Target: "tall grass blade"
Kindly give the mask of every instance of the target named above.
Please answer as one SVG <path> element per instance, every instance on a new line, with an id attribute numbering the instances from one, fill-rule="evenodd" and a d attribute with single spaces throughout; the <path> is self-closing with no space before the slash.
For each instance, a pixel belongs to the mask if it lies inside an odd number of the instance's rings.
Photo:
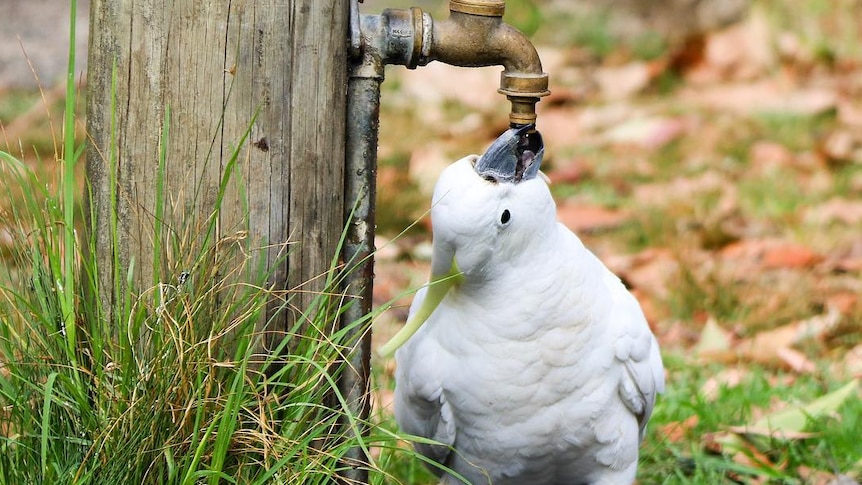
<path id="1" fill-rule="evenodd" d="M 40 449 L 41 467 L 43 476 L 48 474 L 48 447 L 51 431 L 50 423 L 51 419 L 51 407 L 53 399 L 54 385 L 58 374 L 53 372 L 48 375 L 44 390 L 41 423 L 41 444 Z"/>

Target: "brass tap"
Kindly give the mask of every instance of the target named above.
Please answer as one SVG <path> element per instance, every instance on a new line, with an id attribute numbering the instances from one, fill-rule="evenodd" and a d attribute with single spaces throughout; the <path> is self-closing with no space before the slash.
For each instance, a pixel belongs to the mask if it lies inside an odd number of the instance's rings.
<path id="1" fill-rule="evenodd" d="M 364 55 L 368 61 L 362 65 L 374 67 L 374 74 L 382 77 L 382 65 L 387 64 L 398 64 L 413 68 L 435 60 L 460 67 L 477 67 L 500 65 L 504 66 L 498 91 L 507 96 L 512 106 L 509 117 L 511 126 L 534 124 L 537 118 L 535 106 L 541 97 L 548 95 L 548 75 L 544 73 L 537 51 L 524 34 L 502 21 L 505 5 L 504 0 L 449 0 L 450 15 L 447 19 L 436 21 L 416 6 L 407 10 L 387 9 L 379 16 L 362 16 Z"/>
<path id="2" fill-rule="evenodd" d="M 435 60 L 458 66 L 473 67 L 500 65 L 504 67 L 498 92 L 507 96 L 512 105 L 510 116 L 510 125 L 524 125 L 536 122 L 535 106 L 540 97 L 548 95 L 548 75 L 542 71 L 541 61 L 535 48 L 526 36 L 516 29 L 502 21 L 506 2 L 499 0 L 449 0 L 450 15 L 446 20 L 433 22 L 430 48 L 426 59 L 421 60 L 420 65 Z"/>

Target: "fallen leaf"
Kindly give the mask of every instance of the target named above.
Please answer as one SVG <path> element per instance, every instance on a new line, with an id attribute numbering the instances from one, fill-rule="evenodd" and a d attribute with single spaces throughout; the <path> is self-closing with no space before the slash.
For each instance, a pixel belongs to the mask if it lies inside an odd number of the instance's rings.
<path id="1" fill-rule="evenodd" d="M 833 414 L 852 396 L 859 396 L 859 380 L 854 379 L 840 388 L 821 397 L 803 406 L 791 408 L 764 416 L 748 427 L 757 430 L 767 429 L 772 433 L 782 433 L 787 434 L 803 432 L 809 420 L 823 417 Z"/>
<path id="2" fill-rule="evenodd" d="M 553 109 L 540 109 L 537 121 L 537 128 L 541 131 L 543 140 L 546 147 L 553 147 L 556 154 L 562 150 L 568 147 L 574 147 L 583 142 L 584 134 L 584 130 L 581 124 L 581 108 L 577 107 L 562 107 Z M 543 106 L 540 103 L 537 108 Z"/>
<path id="3" fill-rule="evenodd" d="M 827 296 L 826 301 L 827 307 L 831 308 L 843 315 L 847 315 L 852 311 L 859 301 L 860 296 L 858 293 L 849 291 L 843 291 Z"/>
<path id="4" fill-rule="evenodd" d="M 831 132 L 825 137 L 821 141 L 817 147 L 819 152 L 828 164 L 835 166 L 846 163 L 852 163 L 857 149 L 857 139 L 851 131 L 844 129 L 840 129 Z"/>
<path id="5" fill-rule="evenodd" d="M 659 428 L 658 433 L 664 437 L 669 443 L 679 443 L 684 441 L 689 433 L 699 422 L 699 415 L 694 414 L 682 421 L 671 422 L 663 425 Z"/>
<path id="6" fill-rule="evenodd" d="M 837 327 L 843 318 L 841 312 L 834 308 L 829 308 L 826 314 L 814 316 L 810 318 L 757 333 L 752 337 L 741 341 L 736 347 L 739 357 L 748 361 L 769 365 L 778 365 L 800 373 L 816 372 L 816 365 L 800 352 L 792 348 L 806 341 L 823 340 L 827 334 Z"/>
<path id="7" fill-rule="evenodd" d="M 558 206 L 557 213 L 559 219 L 563 224 L 576 233 L 610 229 L 621 225 L 629 219 L 630 215 L 624 211 L 591 204 L 564 201 Z"/>
<path id="8" fill-rule="evenodd" d="M 437 181 L 440 175 L 445 168 L 455 160 L 447 155 L 443 146 L 439 143 L 430 143 L 422 146 L 418 147 L 412 151 L 409 162 L 409 172 L 410 178 L 419 188 L 423 194 L 432 194 Z"/>
<path id="9" fill-rule="evenodd" d="M 807 208 L 804 213 L 804 221 L 809 224 L 823 226 L 833 223 L 838 223 L 853 226 L 862 224 L 862 200 L 849 200 L 843 197 L 835 197 L 823 203 Z"/>
<path id="10" fill-rule="evenodd" d="M 768 454 L 768 450 L 761 450 L 757 443 L 746 438 L 747 434 L 728 431 L 723 432 L 710 433 L 705 436 L 706 444 L 707 448 L 715 452 L 730 455 L 733 461 L 751 468 L 777 470 L 781 470 L 786 467 L 786 463 L 774 463 Z M 766 483 L 764 482 L 752 481 L 746 480 L 746 483 Z"/>
<path id="11" fill-rule="evenodd" d="M 777 358 L 793 371 L 801 374 L 806 373 L 814 373 L 817 369 L 816 365 L 801 352 L 797 350 L 787 347 L 778 347 L 775 352 Z"/>
<path id="12" fill-rule="evenodd" d="M 609 255 L 603 259 L 611 270 L 625 280 L 631 288 L 636 288 L 660 300 L 666 300 L 670 293 L 668 283 L 678 272 L 679 263 L 672 252 L 665 248 L 649 247 L 633 256 L 629 255 Z"/>
<path id="13" fill-rule="evenodd" d="M 859 344 L 848 351 L 844 358 L 842 363 L 840 364 L 843 368 L 842 370 L 847 373 L 847 374 L 856 378 L 862 378 L 862 344 Z"/>
<path id="14" fill-rule="evenodd" d="M 401 254 L 401 250 L 395 242 L 381 235 L 377 234 L 374 238 L 374 244 L 375 248 L 374 255 L 375 261 L 395 261 Z"/>
<path id="15" fill-rule="evenodd" d="M 499 70 L 492 67 L 468 69 L 434 61 L 421 69 L 409 70 L 398 70 L 397 75 L 401 88 L 395 93 L 410 102 L 414 106 L 419 105 L 424 117 L 430 115 L 431 120 L 443 120 L 444 100 L 454 100 L 472 110 L 483 111 L 493 110 L 502 106 L 500 96 L 497 92 L 500 80 Z"/>
<path id="16" fill-rule="evenodd" d="M 735 186 L 725 175 L 713 170 L 691 177 L 677 177 L 669 182 L 646 184 L 640 184 L 635 188 L 633 196 L 639 203 L 659 207 L 665 207 L 677 205 L 681 201 L 688 203 L 709 194 L 716 194 L 719 198 L 712 209 L 715 214 L 725 214 L 732 211 L 738 204 L 737 190 Z"/>
<path id="17" fill-rule="evenodd" d="M 639 118 L 626 121 L 605 132 L 601 139 L 613 144 L 629 144 L 652 150 L 662 147 L 683 135 L 686 131 L 688 124 L 681 118 L 651 117 L 649 118 Z"/>
<path id="18" fill-rule="evenodd" d="M 749 149 L 749 158 L 752 168 L 758 171 L 768 173 L 782 167 L 786 167 L 792 164 L 794 156 L 792 152 L 784 145 L 779 143 L 768 141 L 760 141 L 753 144 Z"/>
<path id="19" fill-rule="evenodd" d="M 695 353 L 702 358 L 714 361 L 725 361 L 733 358 L 733 352 L 731 352 L 732 337 L 731 333 L 721 327 L 714 318 L 710 317 L 707 321 L 701 333 L 700 339 L 693 349 Z"/>
<path id="20" fill-rule="evenodd" d="M 718 392 L 723 388 L 733 388 L 738 386 L 742 381 L 743 377 L 747 375 L 747 371 L 739 367 L 732 367 L 734 368 L 723 369 L 709 379 L 701 386 L 700 391 L 701 395 L 708 401 L 714 401 L 718 396 Z"/>
<path id="21" fill-rule="evenodd" d="M 590 175 L 593 170 L 585 162 L 577 158 L 574 158 L 554 163 L 552 168 L 547 174 L 553 183 L 572 184 L 579 182 L 584 178 Z"/>
<path id="22" fill-rule="evenodd" d="M 599 67 L 595 73 L 595 78 L 600 88 L 603 97 L 607 100 L 617 100 L 627 98 L 641 91 L 648 86 L 651 80 L 651 76 L 652 70 L 648 64 L 644 62 L 632 62 L 621 66 Z"/>
<path id="23" fill-rule="evenodd" d="M 654 297 L 640 288 L 631 288 L 631 292 L 638 301 L 646 319 L 652 328 L 659 322 L 665 319 L 669 313 L 665 306 Z"/>
<path id="24" fill-rule="evenodd" d="M 838 119 L 844 124 L 858 127 L 862 125 L 862 103 L 857 99 L 852 99 L 842 98 L 838 103 Z"/>
<path id="25" fill-rule="evenodd" d="M 808 247 L 803 245 L 790 243 L 783 244 L 767 248 L 763 256 L 763 267 L 768 269 L 789 268 L 801 268 L 810 267 L 822 258 Z"/>
<path id="26" fill-rule="evenodd" d="M 609 129 L 629 119 L 643 117 L 647 115 L 642 110 L 626 102 L 616 102 L 594 106 L 585 107 L 580 113 L 578 122 L 584 132 L 600 131 Z"/>
<path id="27" fill-rule="evenodd" d="M 764 15 L 753 12 L 746 21 L 736 24 L 707 36 L 702 60 L 695 68 L 686 73 L 686 80 L 695 83 L 707 83 L 720 81 L 726 79 L 749 79 L 765 72 L 777 62 L 772 47 L 771 30 Z"/>
<path id="28" fill-rule="evenodd" d="M 815 116 L 835 109 L 838 97 L 834 91 L 826 88 L 797 88 L 783 85 L 775 80 L 766 80 L 749 83 L 724 84 L 706 88 L 687 88 L 679 95 L 682 102 L 708 109 L 748 116 L 763 114 L 798 116 Z"/>
<path id="29" fill-rule="evenodd" d="M 722 452 L 733 454 L 735 460 L 740 459 L 742 464 L 749 460 L 753 460 L 752 465 L 776 467 L 765 454 L 772 448 L 774 439 L 793 440 L 807 439 L 816 435 L 805 431 L 809 419 L 815 419 L 835 413 L 845 401 L 859 392 L 859 380 L 853 380 L 841 388 L 802 406 L 790 408 L 763 416 L 755 422 L 740 426 L 729 427 L 727 432 L 717 433 L 712 438 L 711 446 Z M 769 440 L 758 439 L 766 436 Z"/>
<path id="30" fill-rule="evenodd" d="M 809 485 L 858 485 L 858 482 L 854 479 L 847 475 L 836 475 L 830 472 L 815 469 L 804 466 L 799 466 L 797 469 L 797 474 Z"/>

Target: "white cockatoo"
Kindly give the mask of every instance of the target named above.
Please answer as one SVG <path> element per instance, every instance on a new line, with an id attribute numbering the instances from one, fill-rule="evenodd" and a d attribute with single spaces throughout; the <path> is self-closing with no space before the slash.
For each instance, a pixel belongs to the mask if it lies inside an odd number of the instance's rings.
<path id="1" fill-rule="evenodd" d="M 466 156 L 444 170 L 435 188 L 432 205 L 433 247 L 431 283 L 416 294 L 406 327 L 379 351 L 383 356 L 396 351 L 395 419 L 403 431 L 442 443 L 415 445 L 420 453 L 450 469 L 472 484 L 515 485 L 624 485 L 635 481 L 640 443 L 657 395 L 664 389 L 664 372 L 658 345 L 637 302 L 620 281 L 569 229 L 557 222 L 555 202 L 539 169 L 544 151 L 541 136 L 532 125 L 506 130 L 482 156 Z M 444 484 L 462 483 L 455 475 L 438 470 Z"/>

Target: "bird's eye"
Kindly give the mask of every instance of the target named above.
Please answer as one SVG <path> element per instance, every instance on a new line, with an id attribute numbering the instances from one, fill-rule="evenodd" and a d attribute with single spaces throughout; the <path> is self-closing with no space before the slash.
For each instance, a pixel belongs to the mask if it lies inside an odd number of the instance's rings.
<path id="1" fill-rule="evenodd" d="M 504 210 L 501 215 L 500 221 L 502 224 L 506 224 L 510 221 L 511 217 L 510 211 L 508 209 L 504 209 Z"/>

